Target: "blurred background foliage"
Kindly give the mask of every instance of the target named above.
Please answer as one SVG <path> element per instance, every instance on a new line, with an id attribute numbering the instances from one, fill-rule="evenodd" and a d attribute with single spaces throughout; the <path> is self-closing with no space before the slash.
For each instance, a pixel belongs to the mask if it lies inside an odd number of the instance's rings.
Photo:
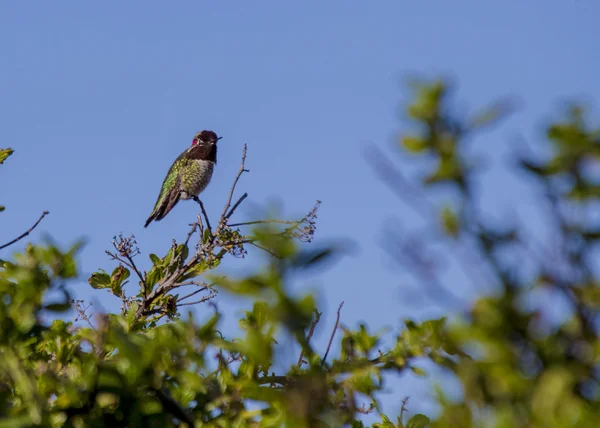
<path id="1" fill-rule="evenodd" d="M 502 192 L 477 186 L 480 163 L 467 148 L 480 130 L 495 125 L 513 110 L 509 102 L 497 102 L 471 116 L 459 117 L 451 103 L 452 86 L 444 81 L 416 81 L 412 83 L 413 97 L 404 110 L 413 125 L 399 140 L 398 150 L 419 162 L 415 177 L 404 177 L 390 157 L 375 149 L 369 157 L 384 182 L 430 221 L 430 230 L 440 232 L 421 236 L 417 242 L 395 234 L 387 235 L 391 253 L 410 259 L 408 266 L 422 281 L 422 291 L 442 301 L 457 299 L 452 292 L 457 284 L 445 284 L 438 268 L 427 260 L 427 248 L 442 241 L 450 248 L 445 255 L 456 260 L 479 290 L 492 290 L 463 305 L 466 309 L 420 323 L 405 319 L 390 333 L 372 332 L 368 325 L 338 328 L 342 305 L 327 349 L 314 349 L 311 340 L 323 310 L 311 295 L 292 296 L 285 285 L 290 278 L 317 264 L 326 265 L 337 248 L 314 248 L 306 242 L 314 235 L 318 205 L 302 220 L 278 223 L 267 220 L 248 231 L 230 223 L 226 212 L 213 230 L 198 221 L 183 242 L 173 244 L 164 257 L 150 254 L 153 267 L 148 273 L 137 270 L 135 238 L 116 237 L 110 257 L 118 266 L 91 274 L 90 287 L 107 290 L 122 299 L 121 311 L 90 316 L 84 302 L 72 299 L 67 285 L 80 277 L 75 258 L 82 244 L 64 250 L 50 243 L 28 245 L 25 251 L 0 262 L 0 426 L 165 426 L 264 427 L 364 426 L 365 415 L 378 420 L 373 427 L 596 427 L 600 418 L 600 343 L 598 339 L 600 295 L 598 276 L 600 128 L 594 128 L 585 109 L 571 104 L 547 130 L 546 147 L 513 153 L 514 173 L 533 183 L 540 196 L 542 221 L 552 225 L 551 240 L 540 240 L 516 219 L 491 218 L 478 207 L 478 192 Z M 440 410 L 432 415 L 408 414 L 403 403 L 400 415 L 386 415 L 378 400 L 388 374 L 407 371 L 426 376 L 422 361 L 429 361 L 453 376 L 462 388 L 459 394 L 451 394 L 441 386 L 435 390 Z M 254 303 L 239 321 L 243 336 L 226 337 L 218 330 L 223 316 L 218 309 L 217 292 L 233 293 Z M 265 263 L 252 276 L 237 278 L 212 275 L 212 270 L 230 256 L 243 256 L 247 245 L 263 250 Z M 300 351 L 297 361 L 288 361 L 285 370 L 276 369 L 277 345 L 282 339 L 292 340 Z M 204 304 L 213 315 L 202 321 L 180 315 L 179 308 L 189 304 Z M 567 308 L 560 315 L 542 303 L 551 301 Z M 4 163 L 13 151 L 0 149 L 0 163 Z M 128 296 L 125 284 L 135 284 L 136 292 Z M 73 309 L 78 314 L 75 322 L 68 320 Z M 197 245 L 189 238 L 199 230 Z M 182 297 L 184 287 L 193 291 Z M 204 296 L 195 302 L 186 299 Z"/>

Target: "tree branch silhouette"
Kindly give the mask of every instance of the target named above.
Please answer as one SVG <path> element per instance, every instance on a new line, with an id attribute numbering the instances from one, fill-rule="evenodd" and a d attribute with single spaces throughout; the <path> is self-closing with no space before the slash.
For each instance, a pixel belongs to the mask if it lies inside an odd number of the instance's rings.
<path id="1" fill-rule="evenodd" d="M 7 243 L 1 246 L 0 245 L 0 250 L 5 248 L 16 243 L 17 242 L 26 237 L 36 228 L 43 219 L 45 216 L 49 214 L 49 211 L 44 211 L 42 214 L 34 224 L 33 226 L 32 226 L 26 231 L 18 237 Z"/>

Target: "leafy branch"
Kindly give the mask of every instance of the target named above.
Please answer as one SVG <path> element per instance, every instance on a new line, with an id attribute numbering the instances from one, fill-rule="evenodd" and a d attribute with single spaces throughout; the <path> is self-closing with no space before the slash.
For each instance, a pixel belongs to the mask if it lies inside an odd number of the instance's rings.
<path id="1" fill-rule="evenodd" d="M 135 257 L 140 253 L 134 236 L 126 237 L 119 235 L 113 241 L 114 250 L 106 252 L 112 260 L 118 261 L 119 265 L 110 275 L 103 271 L 95 272 L 90 279 L 90 284 L 96 288 L 106 288 L 123 300 L 124 311 L 133 311 L 133 323 L 141 321 L 152 315 L 152 323 L 165 316 L 172 318 L 177 316 L 177 308 L 210 301 L 218 295 L 215 289 L 203 282 L 195 282 L 194 278 L 203 275 L 217 267 L 226 254 L 242 258 L 246 253 L 245 245 L 251 245 L 272 255 L 278 255 L 267 248 L 261 245 L 257 236 L 241 231 L 241 227 L 262 224 L 282 224 L 288 226 L 278 231 L 273 231 L 274 235 L 288 236 L 305 241 L 311 241 L 316 227 L 315 220 L 320 200 L 308 214 L 299 220 L 291 221 L 277 219 L 246 222 L 230 223 L 230 219 L 248 196 L 245 192 L 233 202 L 237 187 L 243 174 L 250 171 L 246 168 L 247 146 L 244 145 L 240 166 L 229 191 L 219 219 L 213 226 L 202 201 L 196 197 L 194 199 L 201 211 L 181 245 L 174 240 L 170 250 L 165 257 L 161 258 L 153 254 L 149 255 L 153 265 L 147 273 L 138 267 Z M 137 277 L 140 291 L 135 298 L 127 297 L 122 290 L 130 274 L 132 270 Z M 195 289 L 183 297 L 170 294 L 177 288 L 191 286 Z M 190 254 L 190 242 L 195 234 L 199 234 L 194 253 Z M 202 293 L 207 293 L 192 303 L 186 299 Z"/>

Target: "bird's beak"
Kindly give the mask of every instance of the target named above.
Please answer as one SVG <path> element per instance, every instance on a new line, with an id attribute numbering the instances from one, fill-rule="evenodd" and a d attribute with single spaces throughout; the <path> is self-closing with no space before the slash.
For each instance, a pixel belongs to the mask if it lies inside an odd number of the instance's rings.
<path id="1" fill-rule="evenodd" d="M 218 141 L 224 137 L 217 137 L 217 141 Z"/>

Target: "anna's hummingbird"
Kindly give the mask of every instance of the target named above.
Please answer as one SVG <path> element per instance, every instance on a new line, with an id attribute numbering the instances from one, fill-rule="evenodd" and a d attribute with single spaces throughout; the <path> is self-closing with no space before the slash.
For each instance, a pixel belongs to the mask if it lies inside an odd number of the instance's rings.
<path id="1" fill-rule="evenodd" d="M 203 130 L 195 135 L 191 147 L 186 150 L 175 160 L 163 182 L 162 187 L 154 208 L 144 226 L 146 228 L 153 220 L 158 221 L 165 217 L 180 199 L 195 199 L 208 185 L 212 176 L 214 167 L 217 161 L 217 141 L 223 137 L 218 137 L 213 131 Z"/>

